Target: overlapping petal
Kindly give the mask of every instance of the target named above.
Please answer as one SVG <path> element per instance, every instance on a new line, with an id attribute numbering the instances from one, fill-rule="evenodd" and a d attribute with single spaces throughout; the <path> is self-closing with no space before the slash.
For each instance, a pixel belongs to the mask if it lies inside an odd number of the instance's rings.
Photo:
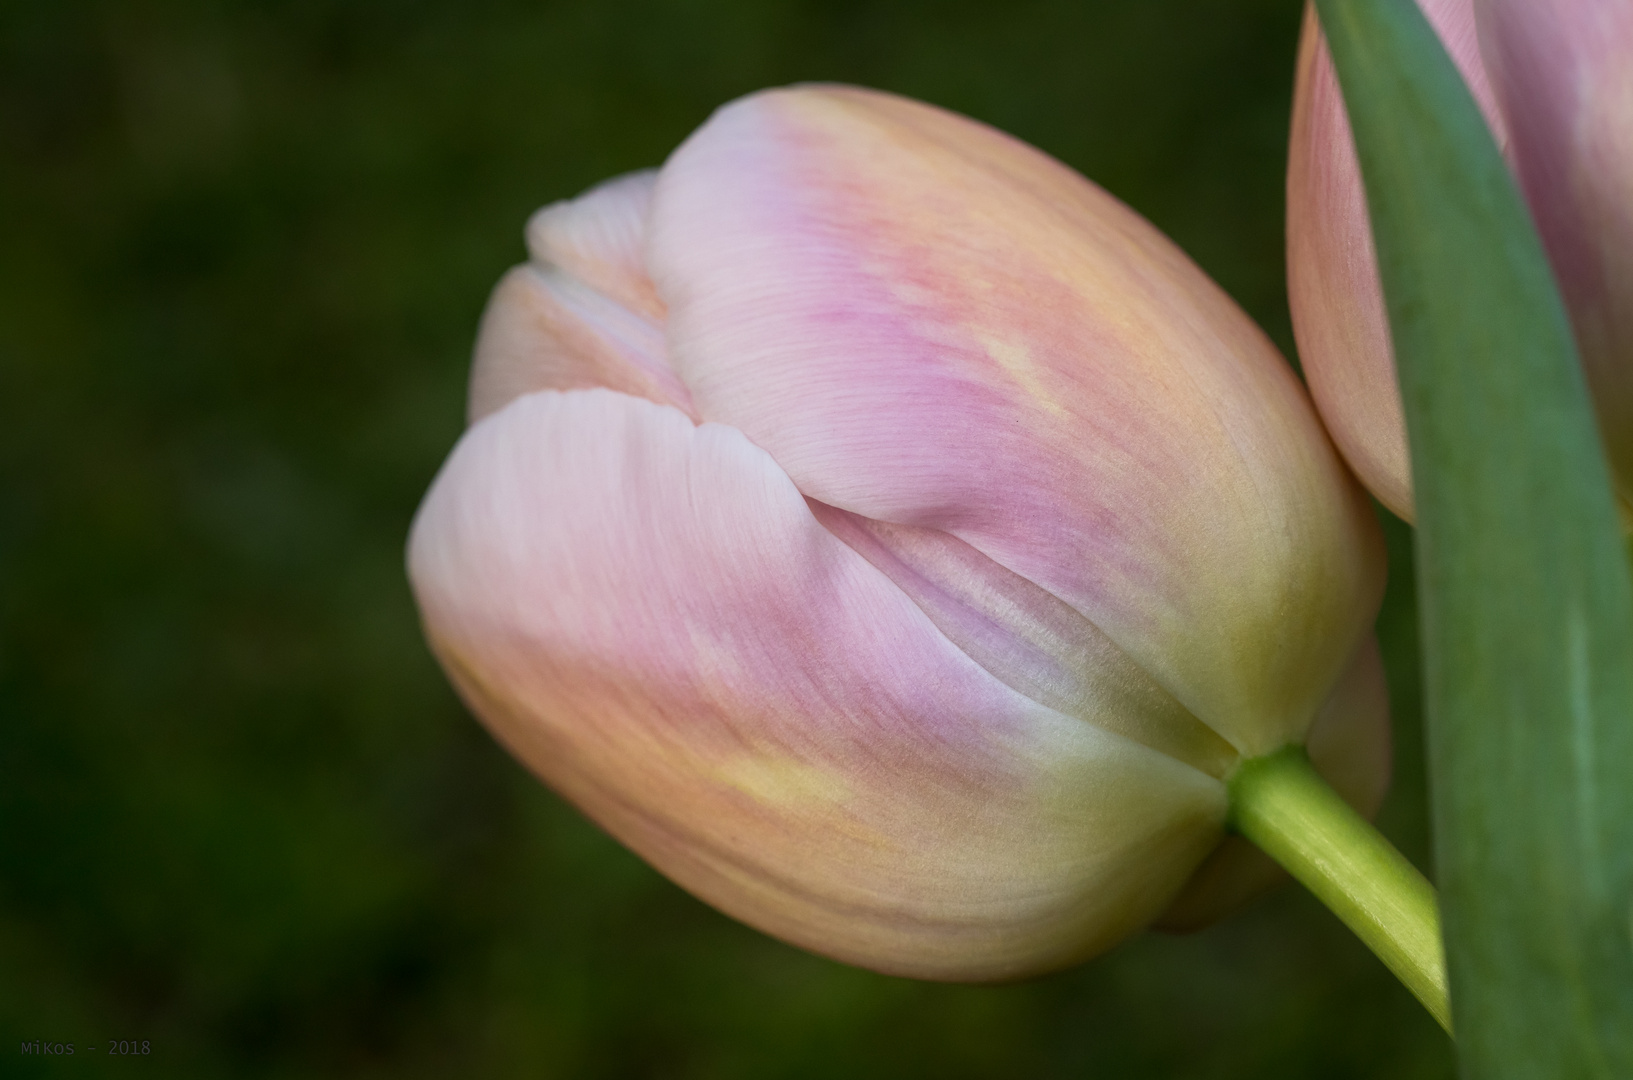
<path id="1" fill-rule="evenodd" d="M 1219 838 L 1226 797 L 1221 782 L 1171 757 L 1015 692 L 953 645 L 906 592 L 818 521 L 806 498 L 770 455 L 724 424 L 695 425 L 679 410 L 604 390 L 524 394 L 467 431 L 421 507 L 410 543 L 410 571 L 431 642 L 468 702 L 515 754 L 617 837 L 689 890 L 749 923 L 813 950 L 887 971 L 933 978 L 995 979 L 1063 966 L 1105 947 L 1160 912 Z"/>
<path id="2" fill-rule="evenodd" d="M 671 158 L 660 175 L 649 218 L 648 266 L 667 309 L 670 356 L 701 417 L 732 425 L 769 453 L 808 497 L 874 521 L 947 533 L 1057 598 L 1100 630 L 1187 709 L 1242 753 L 1263 753 L 1300 738 L 1367 628 L 1381 588 L 1381 557 L 1370 512 L 1327 441 L 1303 392 L 1271 345 L 1231 301 L 1158 232 L 1094 185 L 1040 153 L 978 123 L 893 96 L 846 88 L 806 88 L 757 94 L 722 109 Z"/>

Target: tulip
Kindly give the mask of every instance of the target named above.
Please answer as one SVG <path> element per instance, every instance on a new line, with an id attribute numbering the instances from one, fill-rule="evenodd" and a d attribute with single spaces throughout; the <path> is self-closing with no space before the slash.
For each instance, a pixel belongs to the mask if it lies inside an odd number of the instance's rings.
<path id="1" fill-rule="evenodd" d="M 1418 0 L 1466 82 L 1526 194 L 1571 315 L 1610 459 L 1626 505 L 1633 468 L 1633 8 L 1619 0 Z M 1289 297 L 1299 352 L 1311 392 L 1333 438 L 1356 473 L 1379 500 L 1407 521 L 1413 518 L 1411 480 L 1403 415 L 1363 188 L 1343 102 L 1313 7 L 1307 7 L 1298 64 L 1287 184 Z"/>
<path id="2" fill-rule="evenodd" d="M 464 699 L 514 755 L 605 829 L 686 889 L 744 922 L 811 950 L 881 971 L 934 979 L 1000 981 L 1074 964 L 1158 919 L 1194 926 L 1264 885 L 1267 863 L 1225 832 L 1226 780 L 1240 761 L 1299 741 L 1351 804 L 1374 811 L 1388 776 L 1387 706 L 1371 628 L 1384 574 L 1377 526 L 1291 371 L 1248 318 L 1162 235 L 1106 193 L 1042 153 L 966 118 L 886 94 L 838 86 L 761 92 L 723 107 L 655 172 L 635 173 L 538 212 L 527 226 L 531 260 L 500 281 L 478 335 L 467 430 L 420 507 L 410 540 L 409 569 L 430 644 Z"/>

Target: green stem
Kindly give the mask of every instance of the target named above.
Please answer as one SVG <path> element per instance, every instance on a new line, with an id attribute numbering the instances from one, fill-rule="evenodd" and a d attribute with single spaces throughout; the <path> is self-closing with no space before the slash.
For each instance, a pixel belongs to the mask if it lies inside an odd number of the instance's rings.
<path id="1" fill-rule="evenodd" d="M 1433 887 L 1374 827 L 1339 797 L 1314 769 L 1302 747 L 1292 747 L 1242 763 L 1229 781 L 1231 827 L 1263 850 L 1319 898 L 1372 949 L 1449 1033 L 1451 1021 L 1439 912 Z"/>

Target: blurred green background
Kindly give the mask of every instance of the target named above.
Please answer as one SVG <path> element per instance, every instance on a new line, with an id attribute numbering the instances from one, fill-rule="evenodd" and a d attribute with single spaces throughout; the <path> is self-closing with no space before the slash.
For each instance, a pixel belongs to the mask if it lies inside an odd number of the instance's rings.
<path id="1" fill-rule="evenodd" d="M 761 86 L 815 78 L 859 82 L 927 99 L 1003 127 L 1074 165 L 1157 222 L 1292 352 L 1282 277 L 1282 185 L 1298 0 L 917 2 L 297 0 L 5 0 L 0 23 L 0 1074 L 198 1077 L 1445 1077 L 1449 1044 L 1415 1002 L 1320 906 L 1290 887 L 1232 921 L 1192 937 L 1145 936 L 1078 970 L 1009 988 L 953 987 L 885 978 L 808 956 L 729 921 L 674 888 L 528 777 L 465 714 L 423 647 L 401 567 L 405 531 L 419 497 L 460 431 L 468 347 L 488 288 L 522 253 L 520 229 L 530 210 L 622 171 L 657 163 L 719 103 Z M 1428 865 L 1408 532 L 1391 521 L 1392 584 L 1380 626 L 1394 688 L 1398 779 L 1381 824 L 1419 865 Z M 76 1043 L 77 1057 L 40 1062 L 14 1049 L 31 1039 Z M 109 1062 L 85 1045 L 149 1039 L 150 1056 Z"/>

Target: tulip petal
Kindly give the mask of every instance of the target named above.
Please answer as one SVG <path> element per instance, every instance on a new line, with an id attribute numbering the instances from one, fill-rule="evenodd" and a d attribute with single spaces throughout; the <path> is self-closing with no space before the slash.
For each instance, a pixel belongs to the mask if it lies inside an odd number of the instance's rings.
<path id="1" fill-rule="evenodd" d="M 821 953 L 890 972 L 941 979 L 1004 979 L 1068 965 L 1108 946 L 1159 913 L 1219 838 L 1226 802 L 1222 783 L 1161 753 L 1034 702 L 1004 685 L 951 644 L 902 590 L 820 524 L 786 473 L 738 432 L 718 424 L 695 426 L 678 410 L 603 390 L 524 395 L 470 429 L 445 465 L 414 522 L 409 569 L 431 642 L 468 702 L 512 752 L 620 840 L 695 894 L 750 924 Z"/>
<path id="2" fill-rule="evenodd" d="M 1312 5 L 1307 3 L 1298 57 L 1287 181 L 1288 297 L 1299 355 L 1310 391 L 1331 436 L 1360 479 L 1385 506 L 1408 522 L 1413 519 L 1412 488 L 1404 419 L 1367 207 L 1349 122 L 1328 50 Z M 1468 84 L 1501 146 L 1506 145 L 1506 130 L 1481 58 L 1471 0 L 1419 0 L 1419 4 Z"/>
<path id="3" fill-rule="evenodd" d="M 1039 703 L 1127 737 L 1221 779 L 1240 762 L 1235 750 L 1182 706 L 1087 619 L 1047 591 L 998 565 L 968 544 L 944 532 L 878 522 L 808 499 L 817 520 L 897 585 L 954 645 L 1009 687 Z"/>
<path id="4" fill-rule="evenodd" d="M 649 169 L 630 173 L 599 184 L 577 198 L 551 204 L 536 212 L 526 225 L 527 246 L 532 260 L 539 265 L 556 267 L 651 322 L 662 324 L 666 311 L 647 274 L 644 254 L 648 215 L 657 172 Z"/>
<path id="5" fill-rule="evenodd" d="M 1515 168 L 1570 312 L 1609 457 L 1617 475 L 1624 515 L 1633 499 L 1633 6 L 1621 0 L 1480 0 L 1476 9 L 1486 61 L 1499 88 L 1512 133 Z"/>
<path id="6" fill-rule="evenodd" d="M 869 519 L 948 533 L 1073 607 L 1195 715 L 1244 754 L 1266 753 L 1301 737 L 1368 624 L 1381 590 L 1381 550 L 1369 510 L 1330 447 L 1300 386 L 1266 339 L 1218 288 L 1153 228 L 1086 180 L 1033 149 L 967 119 L 887 95 L 844 87 L 759 93 L 723 108 L 674 154 L 661 173 L 649 221 L 648 268 L 669 310 L 670 355 L 702 417 L 731 424 L 769 452 L 807 496 Z"/>
<path id="7" fill-rule="evenodd" d="M 467 413 L 473 423 L 520 396 L 537 390 L 603 387 L 680 408 L 693 416 L 690 396 L 668 363 L 663 334 L 664 311 L 642 266 L 640 252 L 655 174 L 647 171 L 608 181 L 576 199 L 549 205 L 536 213 L 526 227 L 532 262 L 512 269 L 496 287 L 485 311 L 475 350 Z"/>

